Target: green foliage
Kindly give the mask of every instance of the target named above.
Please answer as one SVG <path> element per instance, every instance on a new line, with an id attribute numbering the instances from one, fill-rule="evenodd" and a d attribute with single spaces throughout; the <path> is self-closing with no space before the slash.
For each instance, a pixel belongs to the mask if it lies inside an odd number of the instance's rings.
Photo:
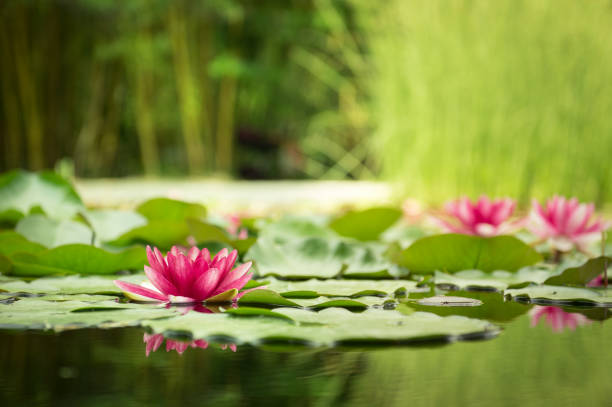
<path id="1" fill-rule="evenodd" d="M 21 219 L 16 226 L 15 231 L 22 235 L 28 240 L 42 245 L 49 248 L 55 247 L 67 244 L 92 244 L 94 240 L 94 235 L 92 230 L 83 223 L 65 219 L 64 220 L 52 219 L 40 214 L 29 215 Z"/>
<path id="2" fill-rule="evenodd" d="M 58 175 L 51 172 L 32 173 L 24 171 L 10 171 L 0 176 L 0 223 L 15 223 L 24 216 L 33 212 L 42 212 L 51 218 L 62 219 L 68 219 L 74 216 L 80 211 L 84 209 L 83 203 L 70 184 Z"/>
<path id="3" fill-rule="evenodd" d="M 581 266 L 569 268 L 565 270 L 559 275 L 548 278 L 543 284 L 556 285 L 577 285 L 584 286 L 596 277 L 602 274 L 612 263 L 612 258 L 605 256 L 601 256 L 589 260 Z"/>
<path id="4" fill-rule="evenodd" d="M 398 263 L 415 273 L 431 273 L 437 270 L 448 272 L 476 269 L 488 272 L 499 270 L 514 271 L 522 267 L 533 264 L 543 259 L 535 250 L 513 236 L 498 236 L 490 238 L 485 238 L 476 236 L 455 234 L 445 234 L 421 238 L 400 253 L 397 258 Z"/>
<path id="5" fill-rule="evenodd" d="M 371 2 L 360 1 L 360 17 L 375 73 L 370 82 L 375 132 L 371 145 L 377 152 L 384 176 L 398 183 L 405 194 L 436 202 L 466 194 L 510 195 L 519 198 L 525 205 L 532 196 L 543 198 L 558 192 L 604 203 L 612 198 L 609 180 L 612 176 L 609 153 L 612 149 L 612 125 L 608 113 L 612 108 L 612 83 L 606 79 L 612 76 L 612 16 L 608 0 L 581 2 L 570 0 L 517 1 L 460 0 L 450 3 L 444 0 L 393 0 L 380 7 Z"/>
<path id="6" fill-rule="evenodd" d="M 138 206 L 137 211 L 139 213 L 150 221 L 174 221 L 181 222 L 191 218 L 196 219 L 201 219 L 206 217 L 207 211 L 203 205 L 195 203 L 190 203 L 167 198 L 155 198 L 145 202 Z"/>
<path id="7" fill-rule="evenodd" d="M 369 241 L 378 240 L 381 234 L 399 220 L 402 215 L 401 210 L 395 208 L 383 207 L 379 207 L 358 211 L 350 212 L 340 216 L 332 221 L 329 226 L 333 230 L 340 235 L 363 241 Z"/>
<path id="8" fill-rule="evenodd" d="M 612 307 L 612 294 L 606 290 L 602 290 L 582 288 L 544 285 L 538 286 L 531 286 L 515 289 L 507 289 L 504 293 L 517 301 L 527 301 L 535 304 L 552 305 L 572 305 L 594 307 Z"/>

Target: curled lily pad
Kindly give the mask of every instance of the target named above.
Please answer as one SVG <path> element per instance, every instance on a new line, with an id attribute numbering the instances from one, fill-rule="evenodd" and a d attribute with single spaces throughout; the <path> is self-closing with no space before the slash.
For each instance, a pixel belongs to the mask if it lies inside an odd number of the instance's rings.
<path id="1" fill-rule="evenodd" d="M 504 294 L 518 301 L 530 302 L 536 304 L 563 305 L 578 305 L 598 307 L 612 307 L 612 291 L 604 289 L 592 289 L 572 287 L 543 285 L 541 286 L 530 286 L 518 289 L 507 289 Z"/>
<path id="2" fill-rule="evenodd" d="M 464 289 L 469 290 L 481 290 L 486 289 L 502 291 L 511 286 L 527 283 L 541 283 L 551 276 L 554 271 L 544 268 L 527 267 L 515 272 L 499 271 L 494 271 L 490 273 L 486 273 L 480 270 L 463 270 L 451 275 L 437 271 L 434 279 L 436 284 L 440 287 L 456 290 Z"/>
<path id="3" fill-rule="evenodd" d="M 589 260 L 583 264 L 577 267 L 571 267 L 566 269 L 558 275 L 548 278 L 545 282 L 545 284 L 552 285 L 579 285 L 584 286 L 596 277 L 601 274 L 612 265 L 612 258 L 607 256 L 601 256 Z"/>

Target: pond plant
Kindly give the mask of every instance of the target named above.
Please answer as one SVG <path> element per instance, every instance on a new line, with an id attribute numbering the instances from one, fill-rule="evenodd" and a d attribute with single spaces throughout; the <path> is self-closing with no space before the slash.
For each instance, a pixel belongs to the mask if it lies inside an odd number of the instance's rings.
<path id="1" fill-rule="evenodd" d="M 158 249 L 147 246 L 146 251 L 150 266 L 144 266 L 144 272 L 149 280 L 139 285 L 115 279 L 114 283 L 130 297 L 136 299 L 144 299 L 175 303 L 192 303 L 205 301 L 210 303 L 232 301 L 259 287 L 239 292 L 252 277 L 252 273 L 248 273 L 251 266 L 251 262 L 244 263 L 233 269 L 238 255 L 237 249 L 230 252 L 226 248 L 222 249 L 213 259 L 207 247 L 200 250 L 196 247 L 192 247 L 185 255 L 176 245 L 164 257 Z"/>
<path id="2" fill-rule="evenodd" d="M 545 208 L 534 206 L 528 230 L 538 238 L 571 243 L 560 262 L 545 261 L 548 246 L 528 243 L 534 239 L 519 231 L 526 219 L 514 213 L 516 204 L 511 198 L 493 199 L 482 195 L 476 202 L 464 197 L 449 203 L 444 214 L 436 213 L 446 233 L 439 233 L 422 222 L 431 212 L 420 207 L 408 216 L 398 207 L 382 206 L 307 217 L 291 215 L 231 219 L 229 231 L 203 204 L 158 197 L 139 204 L 134 210 L 87 208 L 70 183 L 53 173 L 31 173 L 15 171 L 0 177 L 0 287 L 0 328 L 62 331 L 83 328 L 141 327 L 146 330 L 147 353 L 159 348 L 166 337 L 166 349 L 181 352 L 190 347 L 205 348 L 209 342 L 228 347 L 283 343 L 318 348 L 354 346 L 382 346 L 494 338 L 500 333 L 500 325 L 531 312 L 540 319 L 549 314 L 534 306 L 577 306 L 590 319 L 607 320 L 607 309 L 612 307 L 612 296 L 598 284 L 611 262 L 605 251 L 598 258 L 586 254 L 595 235 L 610 226 L 603 219 L 593 218 L 594 206 L 555 196 Z"/>

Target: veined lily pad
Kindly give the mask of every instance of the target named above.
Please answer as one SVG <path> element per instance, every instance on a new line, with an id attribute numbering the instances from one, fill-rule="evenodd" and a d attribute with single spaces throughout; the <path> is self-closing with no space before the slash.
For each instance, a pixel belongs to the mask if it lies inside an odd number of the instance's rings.
<path id="1" fill-rule="evenodd" d="M 256 270 L 260 276 L 281 276 L 286 278 L 303 279 L 314 277 L 331 278 L 341 275 L 364 278 L 373 277 L 389 277 L 392 273 L 396 273 L 393 265 L 384 258 L 383 253 L 385 249 L 382 245 L 359 243 L 354 243 L 342 240 L 336 240 L 316 238 L 296 239 L 285 241 L 279 241 L 270 237 L 260 236 L 255 244 L 250 249 L 246 255 L 246 259 L 254 261 Z"/>
<path id="2" fill-rule="evenodd" d="M 273 309 L 273 311 L 290 317 L 295 323 L 274 318 L 262 317 L 254 318 L 233 316 L 226 314 L 205 315 L 192 312 L 186 315 L 170 319 L 146 321 L 142 323 L 157 333 L 169 334 L 173 332 L 190 333 L 194 338 L 207 340 L 222 337 L 239 344 L 245 343 L 258 344 L 269 341 L 278 342 L 295 342 L 306 343 L 312 346 L 330 346 L 338 344 L 390 343 L 405 344 L 426 341 L 447 341 L 478 336 L 487 337 L 498 332 L 496 328 L 487 322 L 456 316 L 442 317 L 429 313 L 415 313 L 407 316 L 395 311 L 370 309 L 360 313 L 355 313 L 339 308 L 330 308 L 317 312 L 293 308 Z"/>
<path id="3" fill-rule="evenodd" d="M 126 276 L 78 276 L 74 275 L 59 277 L 48 277 L 36 279 L 29 282 L 17 279 L 0 282 L 0 291 L 19 293 L 46 294 L 51 295 L 86 294 L 120 294 L 121 290 L 113 284 L 113 280 L 118 278 L 135 284 L 139 284 L 147 279 L 144 274 L 137 274 Z"/>
<path id="4" fill-rule="evenodd" d="M 141 320 L 172 316 L 176 314 L 177 310 L 173 308 L 168 309 L 157 306 L 140 304 L 136 306 L 129 304 L 120 304 L 114 301 L 103 301 L 93 304 L 89 302 L 77 301 L 59 301 L 53 302 L 37 298 L 27 298 L 8 304 L 0 304 L 0 329 L 37 329 L 61 331 L 65 330 L 89 327 L 107 328 L 129 326 L 137 326 Z"/>
<path id="5" fill-rule="evenodd" d="M 573 287 L 543 285 L 541 286 L 531 286 L 523 288 L 506 290 L 504 293 L 516 300 L 529 302 L 537 304 L 554 305 L 577 305 L 607 307 L 612 307 L 612 290 L 579 288 Z"/>
<path id="6" fill-rule="evenodd" d="M 57 247 L 40 252 L 36 254 L 16 253 L 9 257 L 13 265 L 10 273 L 14 275 L 27 276 L 42 276 L 64 274 L 110 274 L 122 270 L 131 270 L 140 269 L 146 261 L 146 255 L 143 248 L 131 248 L 115 254 L 93 246 L 74 244 Z"/>
<path id="7" fill-rule="evenodd" d="M 94 233 L 89 227 L 82 223 L 76 221 L 65 219 L 62 220 L 49 218 L 41 214 L 34 214 L 22 218 L 18 223 L 15 230 L 29 241 L 37 243 L 49 248 L 70 244 L 93 244 Z"/>
<path id="8" fill-rule="evenodd" d="M 413 273 L 432 273 L 436 270 L 453 273 L 458 271 L 476 269 L 488 272 L 499 270 L 513 271 L 536 263 L 543 258 L 532 248 L 513 236 L 499 236 L 488 238 L 476 236 L 456 234 L 444 234 L 421 238 L 400 253 L 397 257 L 397 263 L 407 268 Z"/>
<path id="9" fill-rule="evenodd" d="M 511 286 L 529 282 L 536 283 L 542 283 L 553 274 L 551 270 L 526 267 L 514 273 L 505 271 L 494 271 L 490 273 L 486 273 L 480 270 L 466 270 L 460 271 L 452 275 L 436 271 L 434 280 L 436 284 L 441 287 L 448 287 L 454 290 L 477 290 L 488 289 L 502 291 Z"/>
<path id="10" fill-rule="evenodd" d="M 42 172 L 38 174 L 19 170 L 6 173 L 0 176 L 0 223 L 6 222 L 15 223 L 22 217 L 36 210 L 42 211 L 49 217 L 61 219 L 69 219 L 84 208 L 82 201 L 69 183 L 60 176 L 52 172 Z"/>

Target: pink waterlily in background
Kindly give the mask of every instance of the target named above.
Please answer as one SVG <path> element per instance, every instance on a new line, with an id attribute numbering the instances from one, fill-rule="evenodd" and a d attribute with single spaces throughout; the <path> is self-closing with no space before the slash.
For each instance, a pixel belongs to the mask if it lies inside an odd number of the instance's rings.
<path id="1" fill-rule="evenodd" d="M 241 226 L 241 217 L 237 215 L 227 215 L 226 218 L 228 222 L 228 225 L 226 229 L 229 234 L 233 237 L 239 240 L 243 240 L 248 238 L 248 233 L 247 229 Z"/>
<path id="2" fill-rule="evenodd" d="M 561 332 L 566 328 L 571 330 L 575 330 L 577 326 L 585 325 L 591 322 L 586 316 L 578 313 L 569 313 L 558 307 L 550 306 L 535 306 L 530 310 L 529 314 L 531 318 L 531 326 L 534 327 L 538 324 L 542 317 L 544 317 L 547 324 L 551 327 L 554 332 Z"/>
<path id="3" fill-rule="evenodd" d="M 484 236 L 494 236 L 513 232 L 522 226 L 523 220 L 509 221 L 515 209 L 515 201 L 509 198 L 494 199 L 492 200 L 483 195 L 476 202 L 472 202 L 469 198 L 465 197 L 449 202 L 445 206 L 445 214 L 437 218 L 436 223 L 448 232 Z"/>
<path id="4" fill-rule="evenodd" d="M 152 351 L 153 352 L 157 351 L 165 340 L 166 340 L 166 351 L 174 350 L 178 353 L 183 354 L 187 348 L 199 348 L 204 349 L 208 348 L 209 344 L 207 341 L 200 339 L 187 342 L 167 339 L 161 334 L 149 334 L 145 333 L 143 339 L 146 345 L 146 356 L 148 357 Z M 223 351 L 229 347 L 235 353 L 238 347 L 234 344 L 224 344 L 220 346 Z"/>
<path id="5" fill-rule="evenodd" d="M 575 247 L 584 251 L 589 244 L 600 239 L 602 231 L 606 230 L 610 225 L 599 218 L 593 218 L 594 204 L 581 203 L 575 198 L 568 199 L 559 196 L 549 199 L 544 207 L 534 200 L 529 218 L 528 228 L 534 234 L 549 243 L 555 249 L 562 251 L 568 251 Z"/>
<path id="6" fill-rule="evenodd" d="M 605 282 L 604 276 L 603 274 L 596 277 L 587 284 L 587 287 L 602 287 L 606 285 Z"/>
<path id="7" fill-rule="evenodd" d="M 251 262 L 240 265 L 232 269 L 236 261 L 238 254 L 236 250 L 230 252 L 226 249 L 221 250 L 213 259 L 206 248 L 200 250 L 196 247 L 191 248 L 186 255 L 175 245 L 164 257 L 158 249 L 147 246 L 147 255 L 150 265 L 143 268 L 149 281 L 138 285 L 119 280 L 113 282 L 131 298 L 139 300 L 151 300 L 176 303 L 192 303 L 206 301 L 207 303 L 226 302 L 238 299 L 247 292 L 253 289 L 239 292 L 251 278 L 253 273 L 248 273 L 251 266 Z"/>

